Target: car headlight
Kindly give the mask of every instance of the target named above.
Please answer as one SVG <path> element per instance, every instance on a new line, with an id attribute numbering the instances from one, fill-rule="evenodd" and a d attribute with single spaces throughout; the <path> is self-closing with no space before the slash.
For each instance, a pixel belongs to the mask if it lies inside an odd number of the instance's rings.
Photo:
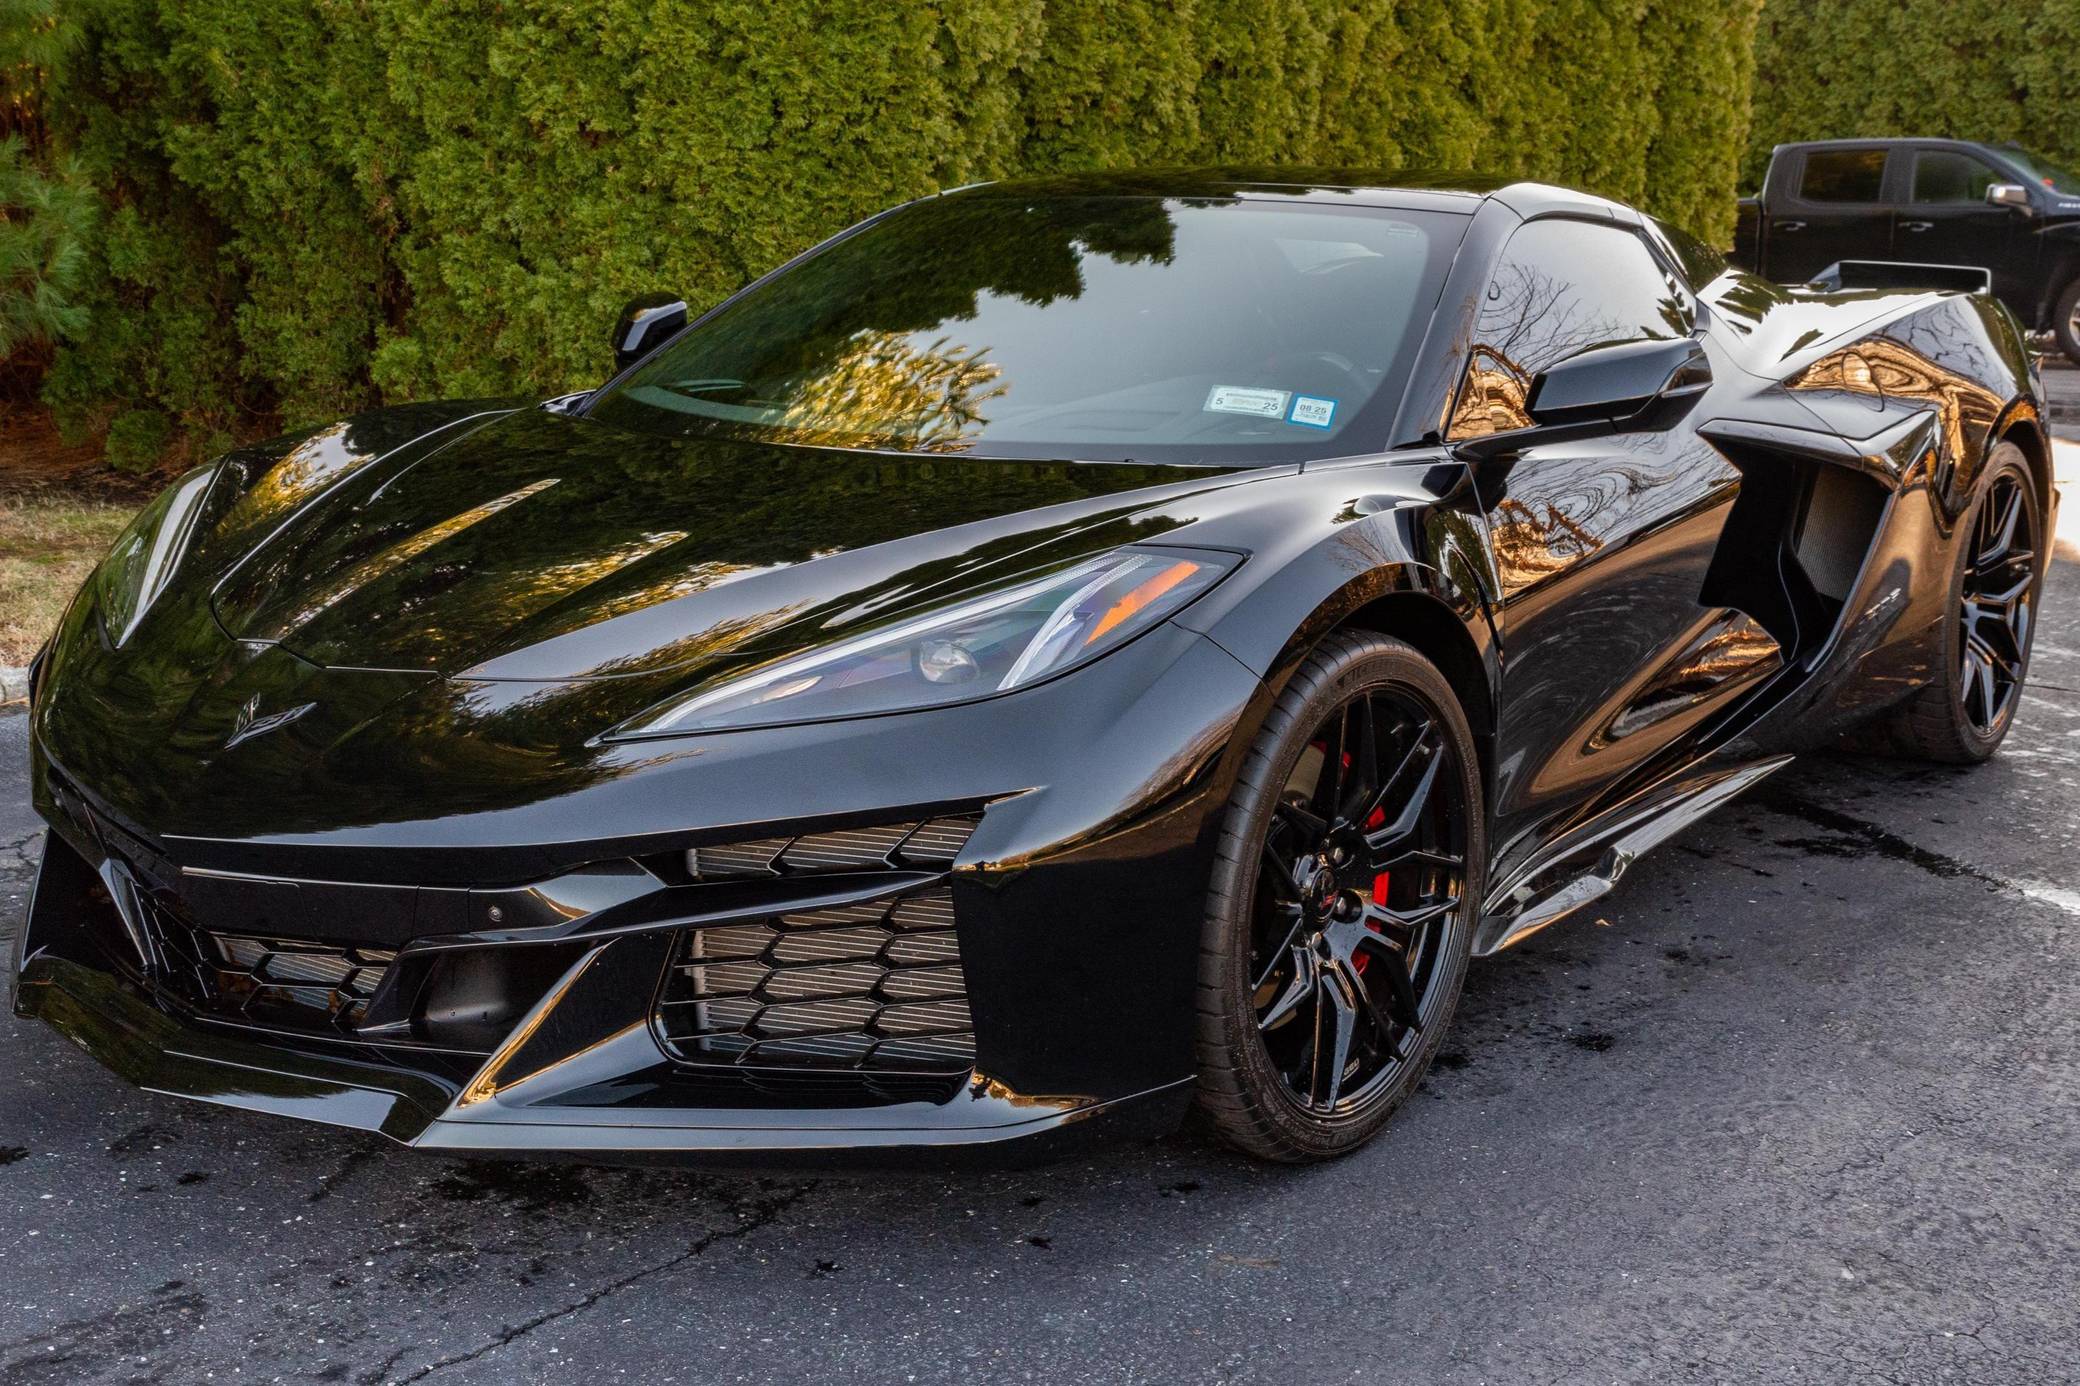
<path id="1" fill-rule="evenodd" d="M 186 473 L 144 508 L 123 531 L 94 575 L 96 601 L 110 642 L 121 647 L 171 581 L 194 535 L 218 467 L 213 463 Z"/>
<path id="2" fill-rule="evenodd" d="M 608 734 L 613 739 L 803 722 L 923 708 L 970 701 L 1034 684 L 1097 658 L 1174 614 L 1216 584 L 1241 561 L 1237 555 L 1214 551 L 1131 548 L 835 644 L 739 673 L 649 710 Z"/>

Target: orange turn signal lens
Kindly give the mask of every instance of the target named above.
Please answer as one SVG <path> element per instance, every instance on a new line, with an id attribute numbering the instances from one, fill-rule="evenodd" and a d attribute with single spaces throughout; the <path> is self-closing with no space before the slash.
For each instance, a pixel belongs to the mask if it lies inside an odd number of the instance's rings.
<path id="1" fill-rule="evenodd" d="M 1155 574 L 1126 593 L 1095 623 L 1083 641 L 1085 645 L 1091 644 L 1200 570 L 1200 564 L 1191 561 L 1181 560 Z"/>

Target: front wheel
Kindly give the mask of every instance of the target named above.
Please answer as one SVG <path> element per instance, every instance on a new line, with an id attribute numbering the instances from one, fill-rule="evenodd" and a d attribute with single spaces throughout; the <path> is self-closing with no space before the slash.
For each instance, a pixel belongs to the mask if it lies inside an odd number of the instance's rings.
<path id="1" fill-rule="evenodd" d="M 1324 641 L 1281 693 L 1248 755 L 1229 804 L 1210 890 L 1200 958 L 1197 1038 L 1199 1108 L 1225 1142 L 1253 1156 L 1280 1161 L 1318 1160 L 1346 1153 L 1373 1136 L 1414 1089 L 1433 1060 L 1462 988 L 1483 878 L 1485 843 L 1478 761 L 1465 716 L 1446 679 L 1412 647 L 1382 635 L 1342 632 Z"/>

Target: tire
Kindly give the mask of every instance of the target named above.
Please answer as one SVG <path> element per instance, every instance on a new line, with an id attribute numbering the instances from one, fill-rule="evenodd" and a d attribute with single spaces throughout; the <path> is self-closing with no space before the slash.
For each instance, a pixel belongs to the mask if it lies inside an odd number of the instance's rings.
<path id="1" fill-rule="evenodd" d="M 1993 755 L 2010 728 L 2025 684 L 2036 623 L 2034 617 L 2045 565 L 2041 518 L 2035 480 L 2020 448 L 2004 442 L 1991 449 L 1974 499 L 1960 526 L 1961 541 L 1948 578 L 1947 612 L 1938 644 L 1938 675 L 1878 725 L 1882 750 L 1902 757 L 1949 764 L 1978 764 Z M 2004 556 L 1988 546 L 2008 532 Z M 2005 605 L 2005 617 L 1986 613 Z M 1968 603 L 1981 614 L 1968 617 Z"/>
<path id="2" fill-rule="evenodd" d="M 2076 322 L 2076 317 L 2080 317 L 2080 277 L 2077 277 L 2060 292 L 2055 305 L 2052 326 L 2054 337 L 2063 354 L 2076 365 L 2080 365 L 2080 322 Z"/>
<path id="3" fill-rule="evenodd" d="M 1333 634 L 1303 663 L 1274 704 L 1245 759 L 1222 826 L 1202 937 L 1197 995 L 1197 1111 L 1222 1141 L 1246 1154 L 1271 1161 L 1304 1162 L 1341 1156 L 1369 1140 L 1416 1088 L 1436 1054 L 1462 989 L 1485 873 L 1484 809 L 1476 748 L 1458 699 L 1436 667 L 1403 642 L 1363 631 Z"/>

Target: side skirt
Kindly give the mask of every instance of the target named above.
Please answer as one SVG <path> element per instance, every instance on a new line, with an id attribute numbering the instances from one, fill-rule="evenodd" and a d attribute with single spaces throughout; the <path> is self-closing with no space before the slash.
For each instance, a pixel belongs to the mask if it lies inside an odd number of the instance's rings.
<path id="1" fill-rule="evenodd" d="M 1510 946 L 1609 893 L 1639 856 L 1716 810 L 1794 759 L 1784 755 L 1727 767 L 1679 774 L 1647 789 L 1594 822 L 1556 841 L 1491 893 L 1473 942 L 1473 954 L 1483 956 Z"/>

